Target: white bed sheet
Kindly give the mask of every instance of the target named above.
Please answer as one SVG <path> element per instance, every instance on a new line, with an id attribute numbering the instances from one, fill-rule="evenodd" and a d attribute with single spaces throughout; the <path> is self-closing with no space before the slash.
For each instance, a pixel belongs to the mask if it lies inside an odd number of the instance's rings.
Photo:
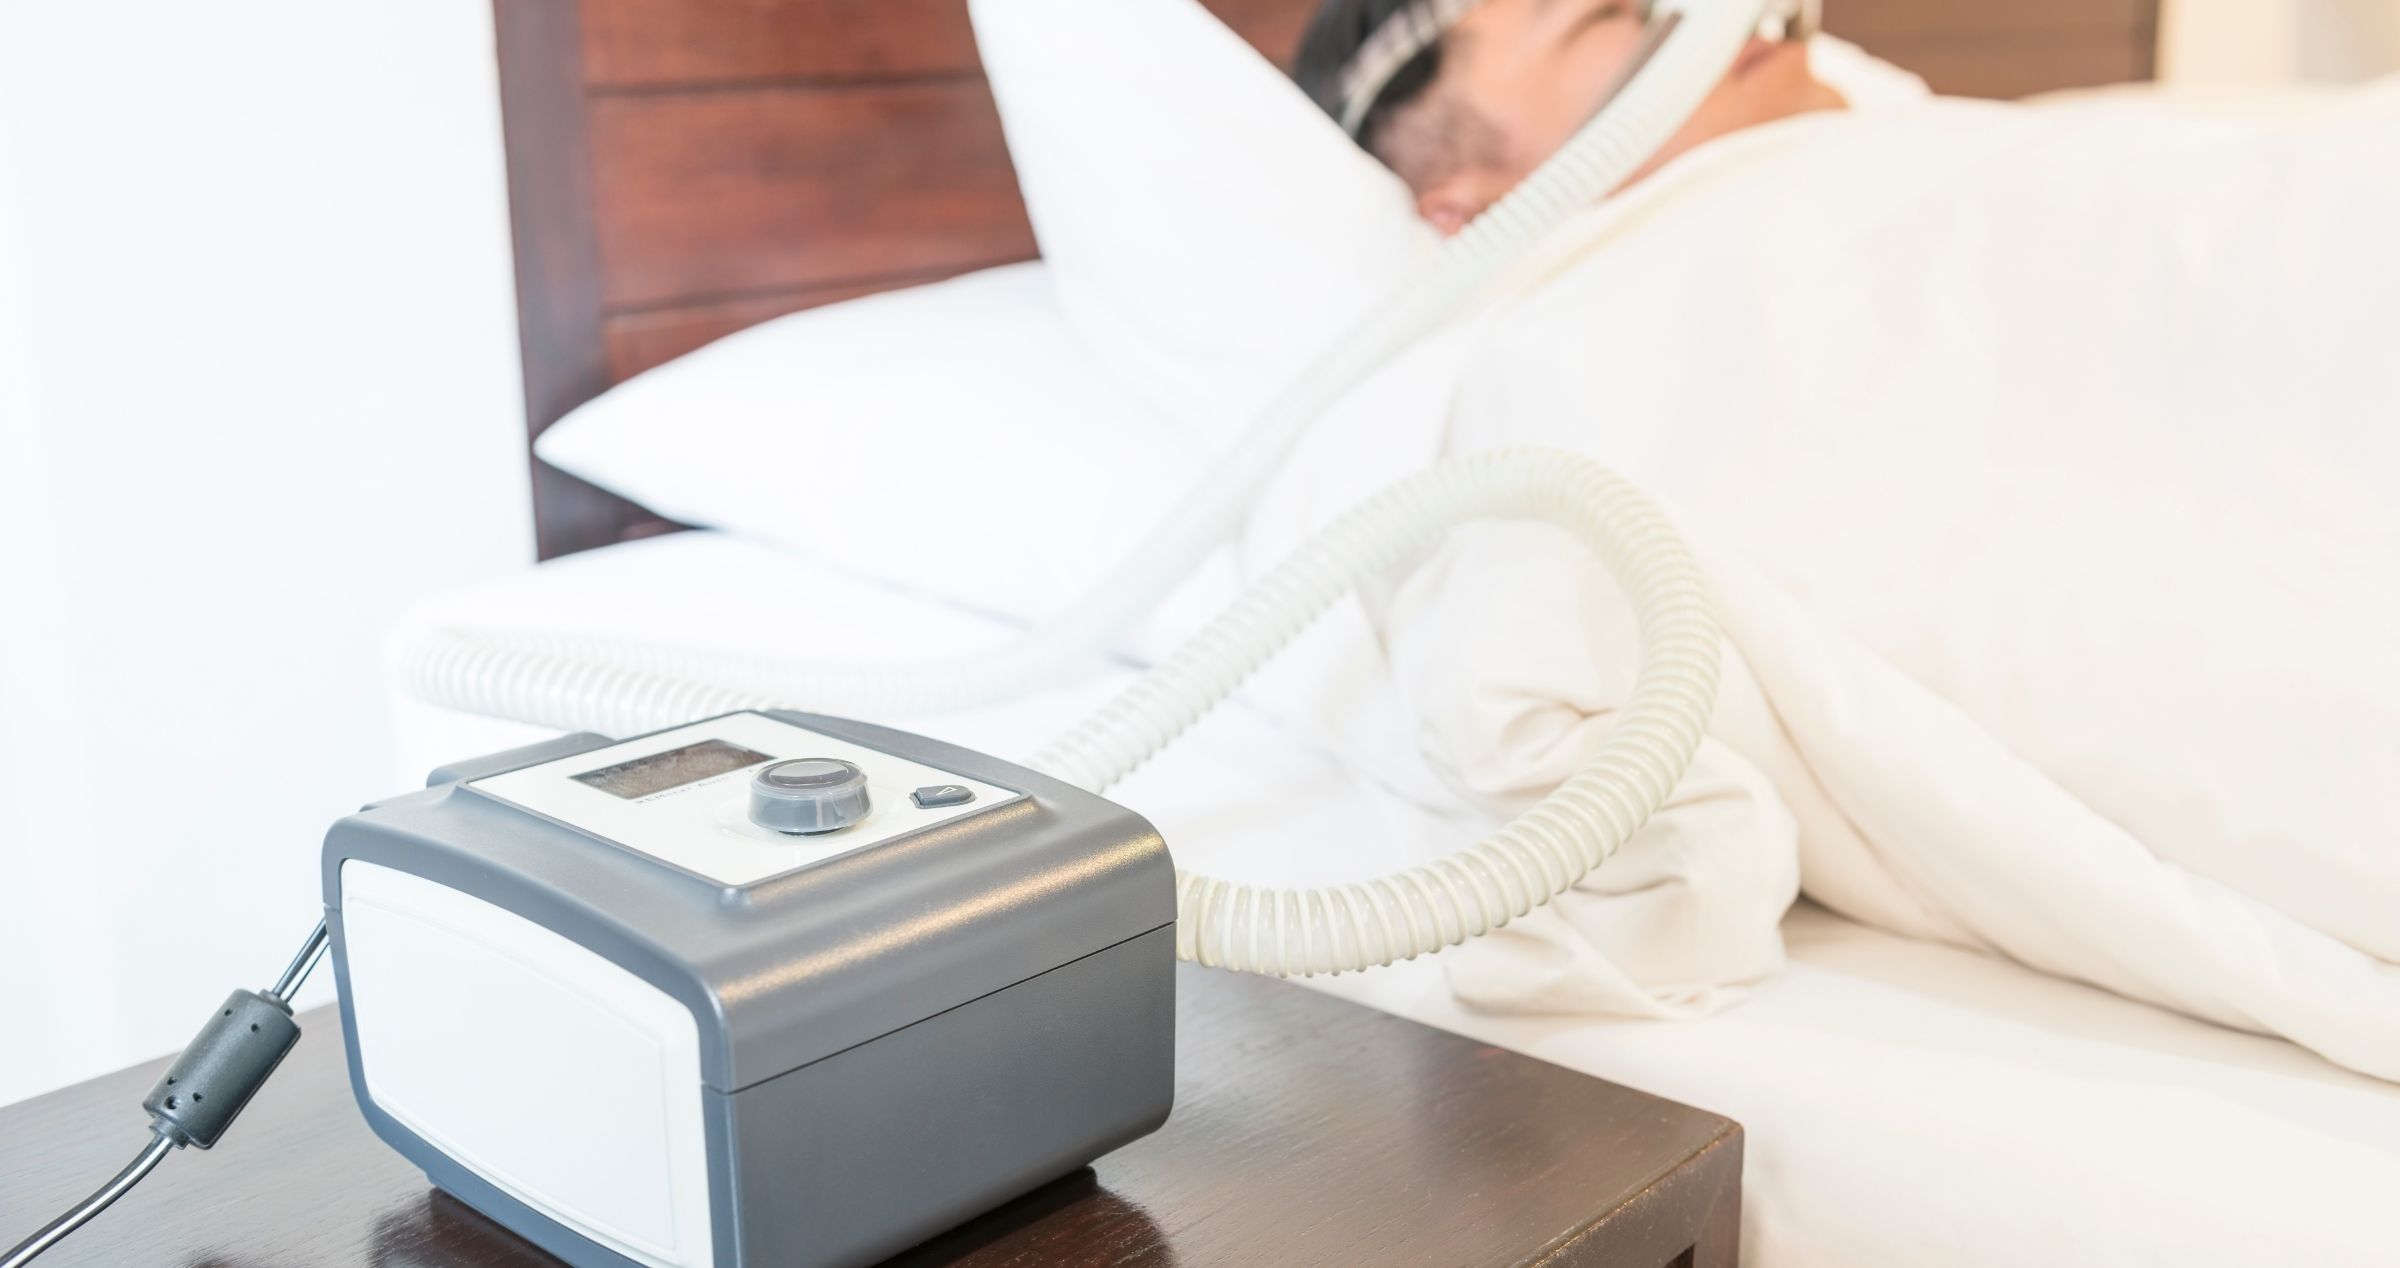
<path id="1" fill-rule="evenodd" d="M 1459 1005 L 1444 986 L 1439 958 L 1314 984 L 1334 994 L 1732 1116 L 1746 1126 L 1744 1262 L 1771 1268 L 2121 1264 L 2127 1263 L 2400 1265 L 2400 1087 L 2344 1071 L 2288 1043 L 2220 1029 L 1980 955 L 1887 935 L 1804 904 L 1784 922 L 1792 966 L 1747 1003 L 1704 1021 L 1667 1023 L 1477 1014 Z M 961 648 L 1004 635 L 1008 626 L 735 539 L 690 532 L 577 556 L 437 601 L 425 613 L 465 627 L 587 627 L 737 648 L 784 647 L 822 654 L 879 656 Z M 1469 829 L 1432 821 L 1259 715 L 1239 706 L 1222 710 L 1112 794 L 1152 818 L 1183 860 L 1251 879 L 1294 881 L 1354 876 L 1416 856 L 1411 843 Z M 1005 755 L 1027 752 L 1126 677 L 1110 671 L 1044 701 L 913 726 Z M 436 763 L 538 737 L 540 732 L 395 699 L 400 751 L 412 779 Z"/>

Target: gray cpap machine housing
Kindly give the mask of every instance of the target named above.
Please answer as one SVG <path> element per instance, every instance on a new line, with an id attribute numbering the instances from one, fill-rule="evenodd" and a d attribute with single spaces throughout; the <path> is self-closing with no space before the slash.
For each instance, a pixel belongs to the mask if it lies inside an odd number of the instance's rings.
<path id="1" fill-rule="evenodd" d="M 1173 870 L 1162 840 L 1143 818 L 1102 798 L 979 753 L 881 727 L 798 713 L 740 713 L 621 742 L 582 734 L 437 770 L 426 789 L 372 805 L 332 827 L 323 849 L 323 880 L 353 1091 L 372 1129 L 444 1189 L 577 1268 L 781 1268 L 869 1263 L 1078 1167 L 1164 1123 L 1173 1092 Z M 875 803 L 866 821 L 812 837 L 763 832 L 739 808 L 761 761 L 833 756 L 863 768 Z"/>

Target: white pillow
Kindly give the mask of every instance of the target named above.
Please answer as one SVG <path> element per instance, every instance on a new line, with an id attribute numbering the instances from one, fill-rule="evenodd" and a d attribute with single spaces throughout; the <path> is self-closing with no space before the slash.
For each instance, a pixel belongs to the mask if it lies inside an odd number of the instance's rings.
<path id="1" fill-rule="evenodd" d="M 1402 182 L 1349 140 L 1288 78 L 1194 0 L 971 0 L 977 39 L 1038 239 L 1071 322 L 1096 351 L 1182 415 L 1239 426 L 1241 410 L 1308 361 L 1340 327 L 1430 251 L 1435 237 L 1416 217 Z"/>
<path id="2" fill-rule="evenodd" d="M 1197 442 L 1099 368 L 1060 318 L 1040 263 L 1025 263 L 789 315 L 742 331 L 613 388 L 545 431 L 535 449 L 543 460 L 678 520 L 755 538 L 942 598 L 1021 618 L 1047 614 L 1075 596 L 1125 544 L 1127 524 L 1146 525 L 1189 479 Z"/>
<path id="3" fill-rule="evenodd" d="M 542 460 L 671 517 L 825 560 L 863 576 L 1025 624 L 1049 618 L 1088 590 L 1140 545 L 1221 446 L 1117 382 L 1075 336 L 1058 310 L 1042 262 L 1029 262 L 793 314 L 743 330 L 613 388 L 547 429 L 535 446 Z M 1371 376 L 1331 411 L 1343 435 L 1370 426 L 1387 441 L 1430 443 L 1455 374 L 1454 343 L 1437 342 Z M 1155 659 L 1237 596 L 1241 574 L 1230 547 L 1209 560 L 1119 645 L 1138 658 Z"/>
<path id="4" fill-rule="evenodd" d="M 977 39 L 1035 230 L 1070 322 L 1106 361 L 1178 414 L 1229 440 L 1249 407 L 1306 364 L 1348 321 L 1407 277 L 1436 245 L 1400 180 L 1350 140 L 1289 78 L 1194 0 L 970 0 Z M 1812 69 L 1862 110 L 1926 97 L 1923 81 L 1847 43 L 1819 36 L 1811 48 Z"/>
<path id="5" fill-rule="evenodd" d="M 670 516 L 828 559 L 859 573 L 1017 620 L 1040 620 L 1080 594 L 1141 537 L 1244 421 L 1249 406 L 1317 351 L 1342 322 L 1412 269 L 1432 243 L 1396 179 L 1351 142 L 1276 69 L 1192 0 L 976 0 L 974 18 L 1047 259 L 790 315 L 738 333 L 612 389 L 546 431 L 536 448 L 543 460 Z M 1428 348 L 1377 376 L 1336 409 L 1386 442 L 1438 428 L 1457 358 Z M 1231 565 L 1219 565 L 1130 644 L 1148 652 L 1204 616 L 1233 589 Z"/>

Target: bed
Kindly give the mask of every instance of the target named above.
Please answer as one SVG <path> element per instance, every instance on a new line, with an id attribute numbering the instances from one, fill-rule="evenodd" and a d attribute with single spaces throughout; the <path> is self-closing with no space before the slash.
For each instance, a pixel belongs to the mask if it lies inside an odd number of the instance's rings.
<path id="1" fill-rule="evenodd" d="M 2342 1070 L 2289 1044 L 2214 1027 L 1985 956 L 1878 932 L 1804 903 L 1784 922 L 1791 966 L 1754 999 L 1700 1023 L 1483 1015 L 1454 1002 L 1439 957 L 1311 985 L 1391 1012 L 1728 1115 L 1745 1124 L 1744 1262 L 1778 1268 L 1866 1266 L 2387 1264 L 2400 1247 L 2400 1088 Z M 832 657 L 964 650 L 1007 634 L 1007 625 L 735 538 L 695 530 L 586 551 L 437 601 L 425 616 L 488 628 L 600 628 L 730 650 L 797 649 Z M 1358 876 L 1387 865 L 1392 840 L 1451 829 L 1351 774 L 1339 760 L 1239 703 L 1222 710 L 1111 794 L 1150 815 L 1182 860 L 1248 879 L 1306 882 Z M 920 729 L 1006 755 L 1028 752 L 1123 680 L 1119 669 L 1022 706 L 915 723 Z M 394 695 L 408 771 L 537 737 L 529 727 L 452 713 Z"/>
<path id="2" fill-rule="evenodd" d="M 2275 1040 L 2237 1034 L 1977 954 L 1884 934 L 1803 902 L 1784 923 L 1792 967 L 1750 1002 L 1701 1023 L 1649 1023 L 1479 1014 L 1454 1000 L 1436 958 L 1312 986 L 1735 1117 L 1746 1125 L 1744 1262 L 1780 1268 L 1849 1265 L 2400 1263 L 2400 1091 Z M 784 313 L 1033 256 L 1035 248 L 957 1 L 511 0 L 495 6 L 519 279 L 529 439 L 604 389 L 722 335 Z M 431 603 L 426 619 L 488 629 L 580 627 L 703 645 L 874 656 L 966 648 L 1006 635 L 1008 623 L 720 533 L 694 531 L 535 461 L 533 491 L 541 566 Z M 1154 818 L 1181 857 L 1253 879 L 1298 882 L 1354 876 L 1381 866 L 1384 842 L 1449 831 L 1270 717 L 1238 705 L 1221 711 L 1114 794 Z M 2152 0 L 2001 4 L 1963 0 L 1827 0 L 1827 28 L 1922 74 L 1942 92 L 2003 97 L 2148 78 L 2158 11 Z M 1102 669 L 1066 692 L 1016 707 L 917 723 L 920 729 L 1006 755 L 1027 752 L 1123 679 Z M 529 738 L 527 729 L 427 707 L 394 692 L 404 774 Z M 1211 0 L 1210 6 L 1262 51 L 1290 48 L 1305 0 Z"/>

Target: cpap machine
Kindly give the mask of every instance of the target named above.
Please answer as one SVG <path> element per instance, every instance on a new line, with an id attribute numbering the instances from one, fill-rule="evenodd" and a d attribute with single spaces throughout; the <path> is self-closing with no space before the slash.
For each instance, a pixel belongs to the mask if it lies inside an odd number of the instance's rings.
<path id="1" fill-rule="evenodd" d="M 428 789 L 376 804 L 334 826 L 324 846 L 324 886 L 354 1091 L 373 1129 L 443 1188 L 572 1264 L 845 1265 L 879 1259 L 1157 1128 L 1173 1099 L 1175 880 L 1163 841 L 1143 818 L 1088 792 L 985 755 L 875 726 L 781 711 L 741 711 L 618 743 L 587 733 L 437 771 Z"/>
<path id="2" fill-rule="evenodd" d="M 426 788 L 373 804 L 332 826 L 322 852 L 324 920 L 272 988 L 233 993 L 147 1097 L 154 1139 L 115 1179 L 0 1260 L 20 1268 L 109 1205 L 177 1147 L 210 1148 L 299 1037 L 288 1000 L 330 947 L 354 1094 L 372 1130 L 453 1195 L 577 1268 L 824 1268 L 868 1263 L 1072 1170 L 1162 1125 L 1173 1099 L 1174 960 L 1282 976 L 1345 972 L 1406 959 L 1475 938 L 1565 891 L 1602 864 L 1663 803 L 1697 748 L 1715 696 L 1720 635 L 1698 570 L 1664 516 L 1628 484 L 1586 459 L 1552 452 L 1495 453 L 1439 463 L 1347 512 L 1114 702 L 1021 763 L 788 705 L 859 715 L 922 714 L 1003 702 L 1051 685 L 1144 613 L 1230 531 L 1307 422 L 1363 376 L 1473 298 L 1497 268 L 1566 215 L 1609 194 L 1679 127 L 1754 33 L 1786 34 L 1811 16 L 1756 0 L 1659 4 L 1634 69 L 1580 134 L 1287 387 L 1125 567 L 1043 629 L 982 656 L 928 665 L 790 663 L 587 637 L 416 630 L 400 666 L 420 697 L 573 733 L 435 771 Z M 1177 869 L 1152 826 L 1099 794 L 1180 734 L 1328 605 L 1431 548 L 1456 525 L 1495 517 L 1550 521 L 1589 544 L 1630 596 L 1644 645 L 1635 692 L 1600 751 L 1531 811 L 1460 852 L 1371 880 L 1303 890 L 1256 886 Z M 1344 122 L 1465 9 L 1452 0 L 1425 0 L 1363 47 Z"/>

